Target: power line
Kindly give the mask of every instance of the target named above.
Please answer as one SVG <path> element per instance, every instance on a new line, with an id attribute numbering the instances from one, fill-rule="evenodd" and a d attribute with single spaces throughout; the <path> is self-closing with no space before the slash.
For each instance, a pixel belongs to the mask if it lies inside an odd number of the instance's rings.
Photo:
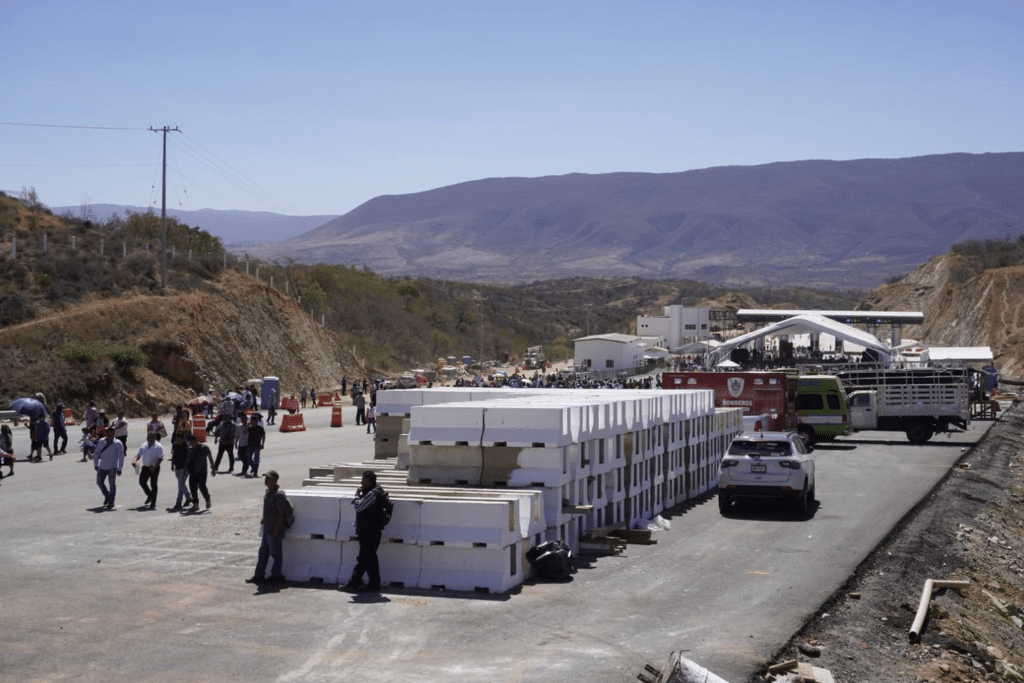
<path id="1" fill-rule="evenodd" d="M 115 130 L 145 131 L 150 129 L 142 128 L 118 127 L 100 126 L 71 125 L 53 124 L 27 123 L 25 122 L 0 122 L 0 125 L 35 127 L 60 128 L 71 129 Z"/>

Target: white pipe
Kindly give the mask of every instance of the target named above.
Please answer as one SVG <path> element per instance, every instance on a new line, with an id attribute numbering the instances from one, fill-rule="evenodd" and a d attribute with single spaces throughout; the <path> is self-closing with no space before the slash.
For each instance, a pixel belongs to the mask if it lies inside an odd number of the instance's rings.
<path id="1" fill-rule="evenodd" d="M 916 616 L 909 632 L 909 637 L 912 642 L 916 642 L 919 638 L 922 627 L 927 614 L 932 592 L 937 588 L 964 588 L 969 586 L 971 582 L 964 580 L 940 580 L 926 579 Z"/>

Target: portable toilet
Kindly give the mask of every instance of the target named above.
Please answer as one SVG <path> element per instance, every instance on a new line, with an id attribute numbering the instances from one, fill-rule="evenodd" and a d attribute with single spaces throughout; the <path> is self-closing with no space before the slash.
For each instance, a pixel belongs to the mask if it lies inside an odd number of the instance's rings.
<path id="1" fill-rule="evenodd" d="M 471 356 L 465 354 L 462 358 L 463 365 L 468 366 L 472 364 L 472 360 Z"/>
<path id="2" fill-rule="evenodd" d="M 260 405 L 261 409 L 265 410 L 269 409 L 270 396 L 272 391 L 276 397 L 276 402 L 275 409 L 280 406 L 281 396 L 279 382 L 279 378 L 269 376 L 263 378 L 260 393 Z"/>

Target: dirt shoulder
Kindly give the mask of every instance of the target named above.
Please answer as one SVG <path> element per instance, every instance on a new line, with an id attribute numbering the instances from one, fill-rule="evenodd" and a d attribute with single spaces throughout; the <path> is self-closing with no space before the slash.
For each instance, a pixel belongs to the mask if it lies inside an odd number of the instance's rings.
<path id="1" fill-rule="evenodd" d="M 795 658 L 829 670 L 839 683 L 879 681 L 917 683 L 921 681 L 1024 681 L 1024 525 L 1020 517 L 1020 504 L 1024 494 L 1024 406 L 1015 402 L 974 449 L 964 453 L 958 466 L 926 497 L 868 558 L 796 637 L 776 656 L 776 662 Z M 967 579 L 971 586 L 962 590 L 942 589 L 934 591 L 920 642 L 911 643 L 909 635 L 926 579 Z M 751 680 L 774 680 L 771 675 Z"/>

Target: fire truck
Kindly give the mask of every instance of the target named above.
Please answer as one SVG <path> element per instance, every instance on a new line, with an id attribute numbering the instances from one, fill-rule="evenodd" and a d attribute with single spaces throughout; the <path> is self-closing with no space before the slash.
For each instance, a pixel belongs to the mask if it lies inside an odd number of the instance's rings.
<path id="1" fill-rule="evenodd" d="M 796 375 L 778 372 L 663 372 L 660 386 L 664 389 L 711 389 L 714 393 L 715 407 L 742 408 L 744 417 L 745 429 L 756 429 L 757 418 L 767 416 L 767 423 L 760 426 L 766 431 L 783 431 L 797 429 L 796 399 L 798 382 Z"/>

